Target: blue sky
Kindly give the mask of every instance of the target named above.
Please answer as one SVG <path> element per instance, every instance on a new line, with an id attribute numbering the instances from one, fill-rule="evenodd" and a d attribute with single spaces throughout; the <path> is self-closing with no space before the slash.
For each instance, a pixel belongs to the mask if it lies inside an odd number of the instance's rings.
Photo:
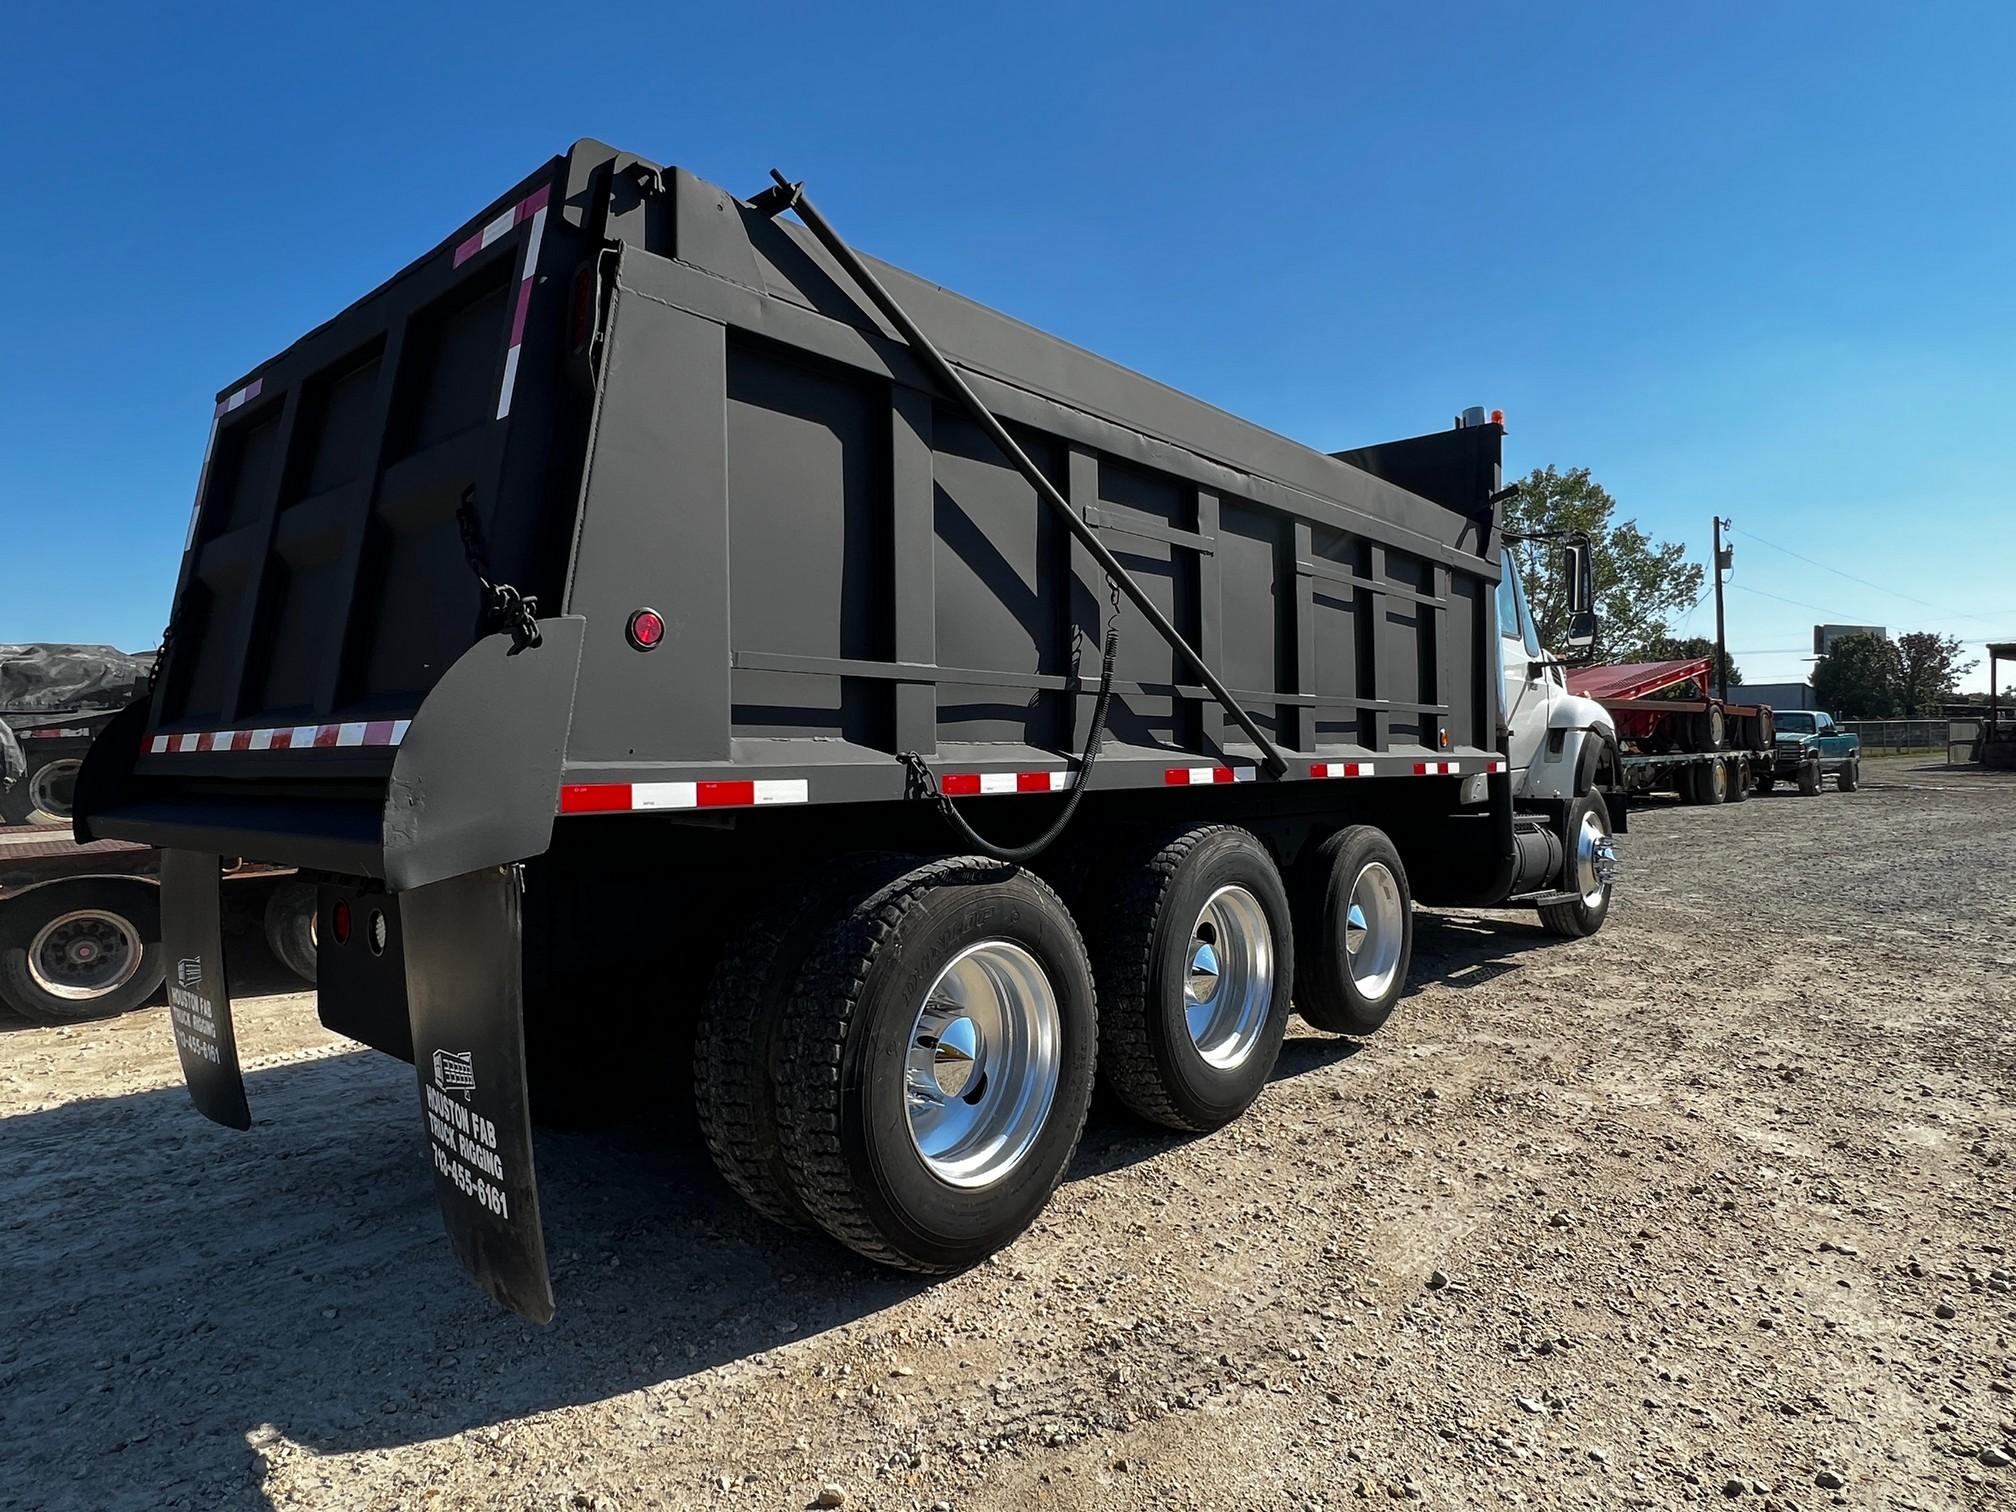
<path id="1" fill-rule="evenodd" d="M 1711 513 L 1737 522 L 1729 640 L 1751 679 L 1798 676 L 1816 618 L 2016 637 L 2016 254 L 2016 93 L 2008 86 L 2016 13 L 2005 5 L 839 6 L 661 4 L 584 7 L 269 6 L 32 7 L 12 19 L 0 71 L 0 146 L 16 174 L 0 227 L 0 276 L 11 295 L 0 364 L 0 638 L 152 643 L 162 623 L 216 391 L 441 238 L 544 157 L 590 134 L 751 193 L 774 162 L 813 185 L 824 210 L 862 247 L 1273 428 L 1326 449 L 1436 429 L 1473 401 L 1508 411 L 1508 467 L 1587 465 L 1647 529 L 1706 551 Z M 1768 540 L 1882 589 L 1794 560 Z"/>

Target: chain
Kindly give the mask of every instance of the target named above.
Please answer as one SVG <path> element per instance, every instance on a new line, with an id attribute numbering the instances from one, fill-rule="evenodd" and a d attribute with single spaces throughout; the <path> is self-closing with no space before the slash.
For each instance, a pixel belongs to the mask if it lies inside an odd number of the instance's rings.
<path id="1" fill-rule="evenodd" d="M 486 549 L 475 513 L 476 491 L 473 484 L 464 489 L 455 513 L 466 560 L 478 583 L 482 601 L 479 613 L 479 628 L 486 632 L 504 630 L 511 634 L 516 650 L 536 648 L 543 642 L 537 619 L 537 597 L 523 594 L 512 585 L 495 581 L 490 572 Z"/>

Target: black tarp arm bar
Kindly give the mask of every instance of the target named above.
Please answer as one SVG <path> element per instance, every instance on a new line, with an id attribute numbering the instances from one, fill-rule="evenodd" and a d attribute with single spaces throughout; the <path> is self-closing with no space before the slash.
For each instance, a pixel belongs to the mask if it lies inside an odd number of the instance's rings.
<path id="1" fill-rule="evenodd" d="M 772 218 L 791 209 L 898 331 L 926 368 L 1003 452 L 1040 496 L 1060 515 L 1075 538 L 1087 548 L 1109 579 L 1135 604 L 1163 639 L 1196 669 L 1203 684 L 1257 747 L 1271 776 L 1279 777 L 1287 770 L 1287 762 L 1250 714 L 1245 711 L 1198 651 L 1182 635 L 1041 470 L 1034 463 L 874 273 L 804 195 L 802 187 L 772 169 L 775 187 L 761 192 L 749 202 L 760 213 Z"/>

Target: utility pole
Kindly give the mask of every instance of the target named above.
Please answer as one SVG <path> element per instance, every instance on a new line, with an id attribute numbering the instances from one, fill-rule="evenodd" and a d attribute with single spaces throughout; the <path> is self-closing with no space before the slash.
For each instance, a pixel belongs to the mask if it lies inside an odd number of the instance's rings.
<path id="1" fill-rule="evenodd" d="M 1724 603 L 1724 572 L 1733 567 L 1733 547 L 1725 548 L 1722 542 L 1722 530 L 1732 527 L 1730 521 L 1718 516 L 1713 521 L 1713 558 L 1715 605 L 1715 647 L 1716 663 L 1715 672 L 1719 698 L 1726 704 L 1729 695 L 1727 680 L 1728 657 L 1726 649 Z"/>

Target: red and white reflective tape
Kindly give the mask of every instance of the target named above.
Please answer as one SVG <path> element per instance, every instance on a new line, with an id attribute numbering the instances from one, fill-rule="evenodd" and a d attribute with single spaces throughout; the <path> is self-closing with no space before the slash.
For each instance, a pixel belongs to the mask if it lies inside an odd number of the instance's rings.
<path id="1" fill-rule="evenodd" d="M 949 797 L 1059 792 L 1067 790 L 1072 784 L 1071 773 L 1062 770 L 990 773 L 946 773 L 938 778 L 940 791 Z"/>
<path id="2" fill-rule="evenodd" d="M 245 404 L 259 396 L 263 388 L 263 378 L 257 378 L 217 403 L 214 414 L 219 418 L 240 408 Z"/>
<path id="3" fill-rule="evenodd" d="M 1309 777 L 1317 779 L 1374 776 L 1374 765 L 1369 762 L 1330 762 L 1312 764 L 1309 769 Z"/>
<path id="4" fill-rule="evenodd" d="M 1475 774 L 1497 774 L 1507 771 L 1507 763 L 1501 759 L 1473 760 L 1467 763 L 1455 760 L 1449 760 L 1413 763 L 1412 773 L 1417 776 L 1450 775 L 1462 775 L 1466 769 Z"/>
<path id="5" fill-rule="evenodd" d="M 1201 767 L 1173 768 L 1165 770 L 1163 780 L 1165 785 L 1179 786 L 1190 785 L 1208 785 L 1251 781 L 1255 778 L 1257 769 L 1252 767 L 1205 766 Z"/>
<path id="6" fill-rule="evenodd" d="M 157 734 L 149 738 L 148 751 L 152 754 L 174 754 L 399 746 L 410 725 L 410 720 L 397 720 L 316 724 L 300 726 Z"/>
<path id="7" fill-rule="evenodd" d="M 67 727 L 59 728 L 44 727 L 17 731 L 19 739 L 52 739 L 85 737 L 94 733 L 87 727 Z"/>
<path id="8" fill-rule="evenodd" d="M 550 182 L 506 209 L 456 246 L 452 266 L 457 267 L 528 221 L 532 227 L 527 241 L 514 307 L 505 367 L 496 414 L 498 420 L 509 416 L 534 277 L 551 195 Z"/>
<path id="9" fill-rule="evenodd" d="M 809 783 L 802 779 L 627 783 L 570 784 L 561 786 L 559 809 L 560 813 L 631 812 L 763 806 L 809 802 Z"/>

